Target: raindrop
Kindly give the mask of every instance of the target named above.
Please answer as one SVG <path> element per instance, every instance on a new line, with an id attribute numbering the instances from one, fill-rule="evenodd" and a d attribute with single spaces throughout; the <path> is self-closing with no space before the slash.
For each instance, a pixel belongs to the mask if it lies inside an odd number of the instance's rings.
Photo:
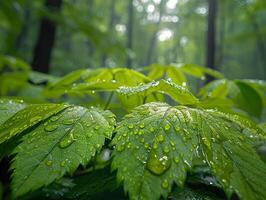
<path id="1" fill-rule="evenodd" d="M 161 133 L 157 138 L 160 143 L 164 141 L 164 137 Z"/>
<path id="2" fill-rule="evenodd" d="M 162 188 L 167 189 L 169 186 L 168 180 L 166 179 L 164 179 L 161 184 Z"/>
<path id="3" fill-rule="evenodd" d="M 150 127 L 149 130 L 150 132 L 154 132 L 154 128 L 152 127 Z"/>
<path id="4" fill-rule="evenodd" d="M 65 125 L 70 125 L 74 123 L 76 121 L 73 119 L 65 119 L 65 121 L 64 119 L 62 123 Z"/>
<path id="5" fill-rule="evenodd" d="M 146 125 L 142 122 L 143 123 L 140 123 L 139 127 L 142 128 L 146 127 L 144 126 Z"/>
<path id="6" fill-rule="evenodd" d="M 71 133 L 63 139 L 59 144 L 59 147 L 62 148 L 66 148 L 72 144 L 76 139 L 74 138 L 73 133 Z"/>
<path id="7" fill-rule="evenodd" d="M 144 148 L 148 149 L 149 147 L 149 143 L 145 143 L 144 146 Z"/>
<path id="8" fill-rule="evenodd" d="M 164 153 L 168 153 L 170 150 L 168 146 L 165 146 L 163 149 Z"/>
<path id="9" fill-rule="evenodd" d="M 60 116 L 58 115 L 54 116 L 52 116 L 50 120 L 53 121 L 53 122 L 58 120 Z"/>
<path id="10" fill-rule="evenodd" d="M 152 151 L 149 158 L 147 163 L 147 167 L 149 171 L 156 175 L 160 175 L 167 171 L 169 168 L 171 164 L 171 161 L 167 158 L 169 157 L 165 155 L 161 157 L 158 155 L 157 155 L 155 151 Z"/>
<path id="11" fill-rule="evenodd" d="M 178 126 L 176 126 L 175 129 L 175 131 L 178 131 L 176 132 L 180 131 L 180 127 Z"/>
<path id="12" fill-rule="evenodd" d="M 58 125 L 48 125 L 44 127 L 44 130 L 50 132 L 51 132 L 57 129 L 58 127 Z"/>
<path id="13" fill-rule="evenodd" d="M 51 166 L 52 165 L 52 161 L 51 160 L 47 160 L 46 163 L 47 166 Z"/>
<path id="14" fill-rule="evenodd" d="M 153 144 L 153 149 L 157 149 L 158 148 L 158 144 L 156 143 Z"/>
<path id="15" fill-rule="evenodd" d="M 40 116 L 36 116 L 30 119 L 30 123 L 33 123 L 40 120 L 41 119 L 43 118 Z"/>
<path id="16" fill-rule="evenodd" d="M 168 124 L 167 123 L 164 127 L 164 130 L 167 131 L 172 127 Z"/>
<path id="17" fill-rule="evenodd" d="M 203 137 L 202 140 L 204 144 L 205 144 L 208 149 L 211 149 L 211 145 L 209 140 L 205 137 Z"/>
<path id="18" fill-rule="evenodd" d="M 179 162 L 179 157 L 175 157 L 174 160 L 177 165 Z"/>
<path id="19" fill-rule="evenodd" d="M 61 167 L 64 167 L 66 163 L 65 159 L 64 162 L 63 160 L 60 164 Z"/>
<path id="20" fill-rule="evenodd" d="M 117 146 L 117 148 L 116 148 L 118 152 L 122 152 L 124 150 L 125 146 L 124 144 Z"/>
<path id="21" fill-rule="evenodd" d="M 131 129 L 135 128 L 134 127 L 133 124 L 128 124 L 128 128 Z"/>

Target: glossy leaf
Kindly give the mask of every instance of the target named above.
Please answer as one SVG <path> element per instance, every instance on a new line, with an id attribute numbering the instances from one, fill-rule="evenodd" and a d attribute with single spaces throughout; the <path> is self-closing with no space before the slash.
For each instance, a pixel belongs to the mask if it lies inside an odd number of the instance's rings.
<path id="1" fill-rule="evenodd" d="M 78 167 L 80 164 L 86 166 L 93 156 L 100 150 L 104 143 L 106 138 L 111 138 L 114 126 L 114 115 L 107 111 L 101 111 L 97 109 L 90 109 L 79 107 L 70 106 L 63 111 L 50 117 L 50 118 L 40 124 L 22 138 L 22 142 L 15 148 L 14 153 L 16 154 L 11 167 L 13 170 L 12 189 L 15 196 L 19 196 L 28 192 L 49 184 L 55 180 L 60 178 L 66 173 L 72 174 Z"/>
<path id="2" fill-rule="evenodd" d="M 154 81 L 147 84 L 140 85 L 136 87 L 121 87 L 116 91 L 120 94 L 129 96 L 134 95 L 141 95 L 144 97 L 146 97 L 154 93 L 160 93 L 169 95 L 171 98 L 180 103 L 184 105 L 194 104 L 198 103 L 198 101 L 196 97 L 186 88 L 178 85 L 174 83 L 170 80 L 162 80 L 160 81 Z"/>
<path id="3" fill-rule="evenodd" d="M 21 133 L 27 129 L 28 129 L 40 122 L 55 114 L 59 112 L 67 107 L 67 105 L 53 104 L 32 104 L 34 105 L 29 105 L 23 109 L 20 110 L 11 117 L 4 122 L 0 127 L 0 144 L 16 135 Z"/>
<path id="4" fill-rule="evenodd" d="M 117 133 L 112 143 L 115 147 L 113 158 L 112 168 L 117 170 L 117 176 L 119 181 L 123 182 L 125 190 L 129 193 L 130 199 L 158 199 L 162 196 L 166 198 L 175 182 L 180 187 L 182 187 L 186 178 L 186 174 L 193 166 L 193 160 L 203 155 L 204 161 L 210 168 L 212 173 L 229 197 L 234 191 L 242 200 L 262 200 L 266 198 L 266 190 L 264 182 L 266 181 L 266 166 L 260 159 L 248 141 L 258 137 L 265 140 L 265 133 L 261 130 L 262 132 L 253 131 L 253 126 L 251 122 L 242 121 L 234 115 L 229 115 L 213 110 L 206 110 L 184 107 L 185 106 L 173 107 L 163 103 L 150 103 L 138 107 L 125 117 L 117 126 Z M 243 128 L 251 131 L 247 135 L 242 133 Z"/>

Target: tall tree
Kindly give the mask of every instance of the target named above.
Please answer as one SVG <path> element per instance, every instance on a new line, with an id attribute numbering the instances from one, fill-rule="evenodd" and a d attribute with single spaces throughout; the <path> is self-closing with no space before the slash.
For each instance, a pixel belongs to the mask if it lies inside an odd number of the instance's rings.
<path id="1" fill-rule="evenodd" d="M 133 32 L 134 16 L 134 9 L 133 0 L 129 0 L 128 3 L 128 14 L 127 31 L 127 44 L 126 46 L 129 51 L 132 51 L 133 47 Z M 127 56 L 126 63 L 126 67 L 128 68 L 132 68 L 132 57 L 130 53 Z"/>
<path id="2" fill-rule="evenodd" d="M 224 57 L 225 40 L 226 26 L 226 19 L 227 15 L 226 15 L 228 10 L 231 10 L 228 8 L 230 8 L 228 3 L 226 0 L 223 2 L 224 3 L 219 5 L 218 17 L 216 18 L 219 18 L 219 29 L 218 37 L 219 42 L 217 51 L 217 56 L 216 62 L 215 64 L 220 67 L 223 65 Z"/>
<path id="3" fill-rule="evenodd" d="M 33 70 L 39 71 L 44 73 L 48 73 L 49 71 L 49 67 L 51 56 L 51 55 L 55 40 L 56 28 L 56 23 L 47 17 L 45 15 L 41 20 L 38 37 L 37 40 L 34 50 L 32 65 Z M 59 12 L 62 4 L 62 0 L 46 0 L 45 3 L 45 7 L 49 10 L 53 12 Z"/>
<path id="4" fill-rule="evenodd" d="M 207 38 L 207 44 L 206 63 L 206 67 L 213 69 L 215 69 L 216 42 L 216 22 L 217 4 L 218 4 L 217 0 L 208 0 L 208 19 Z M 209 82 L 213 80 L 213 78 L 209 76 L 207 78 L 207 82 Z"/>
<path id="5" fill-rule="evenodd" d="M 162 19 L 162 17 L 164 9 L 164 0 L 161 0 L 160 4 L 159 5 L 159 17 L 157 23 L 156 21 L 156 26 L 154 31 L 152 35 L 152 36 L 148 50 L 147 54 L 146 65 L 147 65 L 151 64 L 152 60 L 153 52 L 155 48 L 157 39 L 157 35 L 159 30 Z"/>
<path id="6" fill-rule="evenodd" d="M 113 34 L 113 29 L 115 22 L 116 15 L 115 10 L 115 6 L 116 0 L 111 0 L 110 2 L 110 6 L 109 10 L 110 12 L 109 19 L 108 28 L 109 34 Z M 102 58 L 102 67 L 106 66 L 107 55 L 106 52 L 104 52 Z"/>

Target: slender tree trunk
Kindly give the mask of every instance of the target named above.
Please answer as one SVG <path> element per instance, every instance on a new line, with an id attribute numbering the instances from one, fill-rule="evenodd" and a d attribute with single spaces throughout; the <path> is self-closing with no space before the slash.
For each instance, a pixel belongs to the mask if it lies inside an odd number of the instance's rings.
<path id="1" fill-rule="evenodd" d="M 128 16 L 127 33 L 127 44 L 126 46 L 129 51 L 132 51 L 133 47 L 133 32 L 134 16 L 134 9 L 133 0 L 129 0 L 128 3 Z M 131 55 L 128 54 L 126 61 L 126 67 L 128 68 L 132 68 L 132 59 Z"/>
<path id="2" fill-rule="evenodd" d="M 41 23 L 40 25 L 38 38 L 35 46 L 33 58 L 32 65 L 33 70 L 39 71 L 44 73 L 48 73 L 49 71 L 49 67 L 52 51 L 54 45 L 55 39 L 56 30 L 56 26 L 55 22 L 52 21 L 46 17 L 41 18 Z M 45 3 L 45 7 L 55 12 L 59 12 L 60 9 L 62 4 L 62 0 L 46 0 Z"/>
<path id="3" fill-rule="evenodd" d="M 221 69 L 222 64 L 223 66 L 224 56 L 225 39 L 226 19 L 226 13 L 229 7 L 229 6 L 226 5 L 227 3 L 225 0 L 223 8 L 219 9 L 220 14 L 219 35 L 219 49 L 217 55 L 217 63 L 216 61 L 217 66 Z"/>
<path id="4" fill-rule="evenodd" d="M 266 60 L 265 62 L 266 56 L 266 51 L 265 42 L 261 33 L 259 25 L 256 20 L 254 16 L 248 11 L 249 16 L 251 24 L 253 28 L 257 38 L 257 46 L 258 52 L 261 58 L 262 70 L 263 74 L 265 74 L 265 70 Z"/>
<path id="5" fill-rule="evenodd" d="M 115 6 L 116 0 L 111 0 L 110 5 L 110 12 L 108 28 L 109 33 L 111 34 L 113 33 L 113 29 L 115 22 L 116 13 L 115 12 Z M 102 57 L 102 65 L 103 67 L 106 66 L 107 55 L 104 51 L 104 53 Z"/>
<path id="6" fill-rule="evenodd" d="M 210 68 L 211 69 L 215 69 L 215 65 L 216 47 L 216 12 L 218 0 L 208 0 L 208 20 L 207 39 L 207 44 L 206 63 L 206 67 Z M 209 82 L 213 80 L 213 78 L 209 76 L 208 76 L 206 81 Z"/>
<path id="7" fill-rule="evenodd" d="M 21 48 L 25 43 L 25 42 L 28 32 L 30 26 L 30 22 L 31 14 L 30 9 L 27 4 L 25 10 L 23 22 L 23 24 L 20 32 L 17 38 L 16 39 L 15 44 L 15 48 L 18 53 Z"/>
<path id="8" fill-rule="evenodd" d="M 153 56 L 153 53 L 156 46 L 157 36 L 158 31 L 160 27 L 162 17 L 164 8 L 164 0 L 161 0 L 159 7 L 159 18 L 157 24 L 156 22 L 156 27 L 154 32 L 153 32 L 152 36 L 148 50 L 147 54 L 146 65 L 147 65 L 151 64 Z"/>

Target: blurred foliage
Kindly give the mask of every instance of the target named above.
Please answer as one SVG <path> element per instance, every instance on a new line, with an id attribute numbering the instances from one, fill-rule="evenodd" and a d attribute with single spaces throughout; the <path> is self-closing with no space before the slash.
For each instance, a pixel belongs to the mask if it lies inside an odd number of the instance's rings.
<path id="1" fill-rule="evenodd" d="M 149 48 L 153 35 L 156 35 L 156 44 L 152 54 L 152 60 L 148 64 L 157 63 L 164 65 L 171 63 L 194 63 L 201 66 L 205 64 L 205 38 L 207 10 L 207 0 L 164 0 L 160 25 L 158 23 L 159 1 L 153 0 L 134 0 L 134 23 L 132 24 L 134 32 L 133 37 L 133 49 L 129 50 L 125 48 L 127 36 L 127 7 L 128 1 L 115 0 L 111 1 L 81 0 L 64 0 L 62 8 L 60 13 L 55 13 L 44 8 L 42 0 L 37 0 L 33 2 L 29 0 L 0 1 L 0 36 L 2 40 L 0 47 L 1 53 L 20 57 L 30 63 L 32 58 L 32 54 L 37 35 L 40 18 L 44 16 L 55 21 L 58 27 L 55 46 L 53 50 L 51 69 L 51 74 L 63 75 L 75 69 L 87 67 L 93 68 L 104 67 L 124 66 L 126 57 L 130 55 L 133 59 L 133 67 L 146 65 Z M 243 0 L 225 1 L 218 1 L 216 41 L 217 54 L 215 67 L 229 78 L 235 78 L 264 79 L 266 75 L 265 69 L 266 25 L 266 6 L 264 0 L 255 0 L 251 1 Z"/>

